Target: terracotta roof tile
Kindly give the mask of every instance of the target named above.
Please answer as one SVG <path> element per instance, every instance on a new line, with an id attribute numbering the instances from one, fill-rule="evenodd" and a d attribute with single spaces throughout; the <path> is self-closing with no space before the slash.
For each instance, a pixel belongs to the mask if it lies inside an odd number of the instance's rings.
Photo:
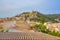
<path id="1" fill-rule="evenodd" d="M 42 33 L 35 33 L 29 32 L 31 33 L 25 32 L 6 32 L 4 33 L 0 33 L 0 40 L 60 40 L 59 38 L 49 35 Z"/>

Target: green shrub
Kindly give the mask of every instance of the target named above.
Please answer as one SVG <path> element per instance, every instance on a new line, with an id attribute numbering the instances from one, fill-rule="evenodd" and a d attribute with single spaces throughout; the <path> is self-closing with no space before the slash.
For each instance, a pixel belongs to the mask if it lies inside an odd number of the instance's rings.
<path id="1" fill-rule="evenodd" d="M 38 24 L 34 25 L 34 28 L 36 31 L 45 33 L 55 36 L 60 37 L 60 33 L 58 32 L 52 31 L 54 32 L 49 31 L 49 29 L 46 29 L 46 26 L 42 24 Z"/>
<path id="2" fill-rule="evenodd" d="M 38 31 L 42 31 L 46 30 L 46 26 L 42 24 L 38 24 L 34 25 L 34 28 Z"/>
<path id="3" fill-rule="evenodd" d="M 4 32 L 4 30 L 0 30 L 0 32 Z"/>

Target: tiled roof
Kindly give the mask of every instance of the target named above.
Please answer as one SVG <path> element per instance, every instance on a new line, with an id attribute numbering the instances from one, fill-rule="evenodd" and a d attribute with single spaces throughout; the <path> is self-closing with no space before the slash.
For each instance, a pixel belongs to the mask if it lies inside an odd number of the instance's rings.
<path id="1" fill-rule="evenodd" d="M 59 38 L 46 34 L 42 33 L 35 33 L 29 32 L 31 33 L 25 32 L 2 32 L 4 33 L 0 33 L 0 40 L 60 40 Z"/>

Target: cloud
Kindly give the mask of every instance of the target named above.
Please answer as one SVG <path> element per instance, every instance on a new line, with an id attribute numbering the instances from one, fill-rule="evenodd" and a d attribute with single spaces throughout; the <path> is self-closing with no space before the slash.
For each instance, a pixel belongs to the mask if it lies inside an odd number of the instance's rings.
<path id="1" fill-rule="evenodd" d="M 34 9 L 35 10 L 40 8 L 39 4 L 40 5 L 44 2 L 41 0 L 0 0 L 0 17 L 10 17 L 20 13 L 25 11 L 29 11 Z"/>
<path id="2" fill-rule="evenodd" d="M 21 9 L 29 7 L 33 7 L 38 5 L 39 3 L 39 1 L 35 0 L 0 0 L 0 12 L 13 12 L 18 10 Z"/>

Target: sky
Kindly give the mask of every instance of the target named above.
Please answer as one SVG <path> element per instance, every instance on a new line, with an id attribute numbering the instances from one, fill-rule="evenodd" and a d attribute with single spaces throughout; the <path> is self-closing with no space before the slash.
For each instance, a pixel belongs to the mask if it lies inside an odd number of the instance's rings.
<path id="1" fill-rule="evenodd" d="M 36 11 L 37 11 L 44 14 L 56 14 L 60 13 L 60 0 L 0 0 L 0 18 L 11 17 L 21 13 L 24 12 L 33 11 L 31 10 Z"/>

